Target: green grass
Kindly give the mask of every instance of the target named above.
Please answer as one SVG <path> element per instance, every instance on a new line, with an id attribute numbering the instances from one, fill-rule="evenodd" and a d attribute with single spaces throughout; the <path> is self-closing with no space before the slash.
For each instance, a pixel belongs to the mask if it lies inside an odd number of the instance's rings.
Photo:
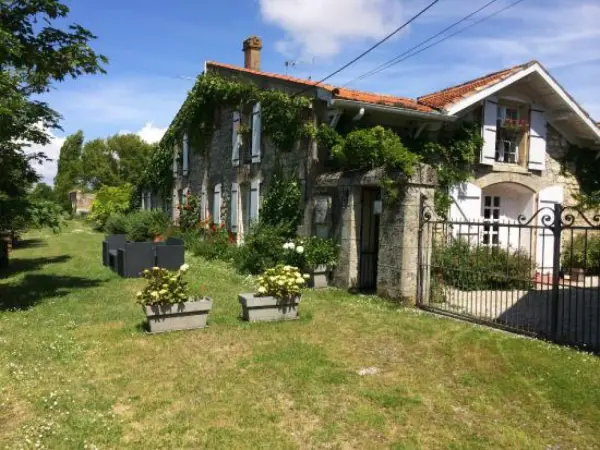
<path id="1" fill-rule="evenodd" d="M 142 285 L 142 280 L 122 280 L 101 265 L 101 237 L 82 224 L 73 221 L 63 233 L 37 232 L 25 236 L 24 247 L 13 251 L 11 266 L 0 277 L 0 448 L 37 448 L 78 449 L 87 448 L 278 448 L 498 449 L 598 448 L 600 440 L 600 358 L 568 349 L 402 308 L 373 297 L 353 296 L 338 290 L 308 291 L 303 295 L 301 321 L 249 325 L 238 320 L 237 293 L 251 290 L 251 280 L 240 276 L 224 264 L 186 257 L 192 267 L 189 278 L 193 290 L 213 296 L 215 304 L 206 330 L 149 335 L 143 331 L 143 314 L 133 297 Z M 376 366 L 375 375 L 358 376 L 358 369 Z"/>

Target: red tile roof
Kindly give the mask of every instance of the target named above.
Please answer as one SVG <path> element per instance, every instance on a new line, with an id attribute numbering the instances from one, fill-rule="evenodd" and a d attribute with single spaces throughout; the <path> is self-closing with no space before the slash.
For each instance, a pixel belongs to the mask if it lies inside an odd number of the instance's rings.
<path id="1" fill-rule="evenodd" d="M 537 61 L 530 61 L 530 62 L 486 75 L 455 86 L 450 87 L 418 98 L 417 101 L 421 104 L 429 106 L 433 108 L 444 109 L 453 104 L 482 90 L 494 85 L 499 82 L 537 63 Z"/>
<path id="2" fill-rule="evenodd" d="M 355 90 L 344 88 L 337 88 L 334 86 L 326 84 L 320 84 L 317 86 L 333 94 L 333 98 L 363 102 L 426 112 L 437 112 L 432 108 L 425 105 L 419 104 L 416 100 L 408 98 Z M 307 86 L 316 86 L 316 82 L 291 76 L 254 70 L 217 62 L 207 62 L 207 66 L 211 66 L 255 75 L 290 82 Z"/>

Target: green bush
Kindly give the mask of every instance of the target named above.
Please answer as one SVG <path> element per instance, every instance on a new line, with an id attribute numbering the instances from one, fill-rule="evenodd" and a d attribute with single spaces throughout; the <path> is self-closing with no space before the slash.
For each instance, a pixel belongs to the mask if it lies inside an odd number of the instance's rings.
<path id="1" fill-rule="evenodd" d="M 255 274 L 261 273 L 268 269 L 276 266 L 284 261 L 283 245 L 286 241 L 286 236 L 289 230 L 284 226 L 274 226 L 259 224 L 251 229 L 244 239 L 244 244 L 235 252 L 234 259 L 235 267 L 241 272 Z"/>
<path id="2" fill-rule="evenodd" d="M 498 290 L 527 289 L 531 287 L 535 265 L 527 253 L 521 250 L 508 251 L 497 247 L 471 246 L 466 240 L 458 239 L 448 243 L 435 243 L 432 259 L 432 277 L 444 285 L 448 285 L 465 291 L 482 290 Z"/>
<path id="3" fill-rule="evenodd" d="M 112 214 L 107 220 L 105 224 L 105 231 L 109 234 L 128 234 L 128 219 L 126 215 L 121 213 L 116 214 Z"/>
<path id="4" fill-rule="evenodd" d="M 190 250 L 196 255 L 209 260 L 222 260 L 227 261 L 232 259 L 236 248 L 236 237 L 225 229 L 224 224 L 219 227 L 214 225 L 202 233 L 198 233 L 190 242 Z"/>
<path id="5" fill-rule="evenodd" d="M 567 241 L 562 252 L 561 259 L 561 265 L 564 270 L 573 269 L 586 269 L 586 273 L 592 275 L 600 274 L 600 236 L 587 234 L 579 234 L 572 239 Z"/>
<path id="6" fill-rule="evenodd" d="M 137 211 L 132 213 L 127 216 L 127 234 L 130 241 L 140 242 L 153 240 L 157 236 L 162 235 L 169 226 L 169 220 L 164 212 L 157 210 L 150 211 Z"/>
<path id="7" fill-rule="evenodd" d="M 326 239 L 315 236 L 305 239 L 304 252 L 307 268 L 313 268 L 322 265 L 332 268 L 336 266 L 339 252 L 339 245 L 335 243 L 332 239 Z"/>
<path id="8" fill-rule="evenodd" d="M 129 210 L 133 191 L 133 187 L 129 184 L 125 184 L 117 187 L 104 186 L 97 191 L 96 197 L 92 205 L 89 219 L 93 221 L 95 227 L 99 230 L 103 230 L 108 219 L 112 215 L 118 213 L 125 213 Z"/>
<path id="9" fill-rule="evenodd" d="M 303 213 L 301 206 L 301 199 L 302 195 L 299 181 L 290 177 L 287 177 L 280 173 L 276 173 L 273 178 L 263 201 L 261 209 L 260 220 L 262 225 L 279 228 L 288 238 L 292 238 L 296 235 L 297 229 L 302 221 Z"/>
<path id="10" fill-rule="evenodd" d="M 28 210 L 28 225 L 32 228 L 50 227 L 54 233 L 59 232 L 63 224 L 65 216 L 65 213 L 61 206 L 52 201 L 44 200 L 34 200 L 36 201 L 31 201 Z"/>

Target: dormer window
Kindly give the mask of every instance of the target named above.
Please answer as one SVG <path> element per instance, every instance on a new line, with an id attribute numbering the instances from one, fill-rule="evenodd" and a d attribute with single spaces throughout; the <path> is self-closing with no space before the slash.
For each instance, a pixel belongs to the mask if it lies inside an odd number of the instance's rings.
<path id="1" fill-rule="evenodd" d="M 497 124 L 495 161 L 499 162 L 516 164 L 519 163 L 519 148 L 524 134 L 527 130 L 528 126 L 524 119 L 521 118 L 519 109 L 502 105 L 498 105 L 497 110 Z"/>

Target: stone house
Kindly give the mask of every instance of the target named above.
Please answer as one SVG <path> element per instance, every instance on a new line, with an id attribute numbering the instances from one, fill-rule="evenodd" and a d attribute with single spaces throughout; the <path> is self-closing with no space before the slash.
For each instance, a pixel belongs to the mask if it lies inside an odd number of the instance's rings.
<path id="1" fill-rule="evenodd" d="M 452 191 L 454 202 L 450 214 L 451 220 L 515 220 L 521 214 L 531 216 L 539 207 L 569 201 L 578 188 L 575 178 L 561 172 L 560 161 L 569 143 L 600 149 L 600 129 L 539 63 L 535 61 L 498 72 L 416 99 L 357 91 L 274 73 L 262 72 L 260 64 L 262 41 L 254 36 L 244 41 L 244 67 L 215 62 L 205 62 L 205 72 L 252 83 L 263 89 L 276 89 L 292 94 L 299 92 L 314 99 L 305 120 L 336 126 L 357 121 L 394 128 L 402 136 L 417 137 L 425 133 L 433 137 L 442 124 L 468 119 L 481 121 L 484 143 L 474 179 Z M 330 155 L 312 139 L 302 139 L 290 153 L 280 154 L 261 132 L 260 103 L 246 111 L 220 110 L 217 128 L 207 149 L 191 148 L 186 136 L 174 156 L 173 166 L 175 177 L 172 199 L 167 195 L 162 203 L 177 218 L 177 207 L 190 194 L 201 196 L 202 217 L 224 224 L 241 238 L 260 214 L 261 199 L 268 190 L 275 168 L 280 167 L 295 174 L 302 183 L 304 218 L 300 233 L 333 237 L 341 243 L 340 261 L 334 275 L 335 284 L 343 287 L 373 290 L 386 296 L 414 298 L 416 289 L 419 200 L 423 195 L 432 200 L 436 183 L 436 173 L 424 164 L 410 180 L 405 180 L 406 190 L 398 203 L 392 204 L 382 197 L 377 170 L 367 173 L 331 173 L 329 167 Z M 493 224 L 482 238 L 492 246 L 510 238 L 495 233 Z M 144 193 L 144 205 L 157 205 L 161 203 L 149 193 Z M 241 125 L 250 130 L 242 136 L 239 132 Z M 548 261 L 539 260 L 539 265 L 548 268 Z"/>
<path id="2" fill-rule="evenodd" d="M 95 199 L 95 194 L 83 192 L 79 190 L 68 193 L 71 204 L 73 213 L 78 216 L 87 216 L 91 212 L 91 208 L 93 203 Z"/>

